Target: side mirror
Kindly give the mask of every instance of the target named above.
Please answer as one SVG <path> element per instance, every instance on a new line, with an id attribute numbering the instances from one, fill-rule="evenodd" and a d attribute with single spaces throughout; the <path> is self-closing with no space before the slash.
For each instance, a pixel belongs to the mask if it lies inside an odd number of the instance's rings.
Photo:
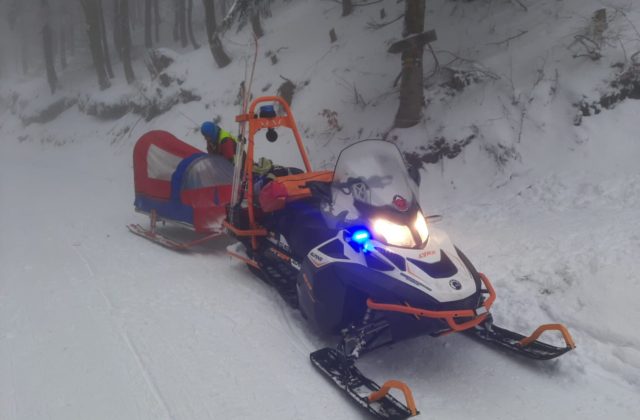
<path id="1" fill-rule="evenodd" d="M 418 168 L 411 166 L 408 170 L 408 174 L 411 179 L 418 185 L 420 185 L 421 180 L 421 176 Z"/>

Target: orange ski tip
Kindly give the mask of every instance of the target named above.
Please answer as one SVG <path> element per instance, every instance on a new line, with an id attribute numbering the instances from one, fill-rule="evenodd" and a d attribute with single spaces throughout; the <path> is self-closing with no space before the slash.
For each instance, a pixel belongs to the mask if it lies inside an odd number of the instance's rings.
<path id="1" fill-rule="evenodd" d="M 529 345 L 538 339 L 543 332 L 547 331 L 560 331 L 563 337 L 568 348 L 573 349 L 576 347 L 575 343 L 571 335 L 568 330 L 564 325 L 560 324 L 545 324 L 540 326 L 528 337 L 523 338 L 519 343 L 520 346 L 525 347 Z"/>
<path id="2" fill-rule="evenodd" d="M 402 391 L 404 395 L 406 400 L 407 406 L 411 413 L 411 416 L 417 416 L 417 411 L 414 399 L 411 390 L 408 385 L 403 382 L 396 380 L 390 380 L 385 382 L 381 388 L 377 391 L 373 392 L 368 396 L 368 399 L 371 403 L 377 401 L 383 398 L 389 393 L 390 389 L 394 388 Z"/>

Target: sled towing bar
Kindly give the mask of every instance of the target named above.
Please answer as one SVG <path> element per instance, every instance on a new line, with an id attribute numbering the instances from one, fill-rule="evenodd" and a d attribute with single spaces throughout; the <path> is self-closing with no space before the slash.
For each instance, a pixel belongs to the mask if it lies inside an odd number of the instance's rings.
<path id="1" fill-rule="evenodd" d="M 374 310 L 404 313 L 418 317 L 441 319 L 446 321 L 451 330 L 444 333 L 459 332 L 464 331 L 484 341 L 493 343 L 529 358 L 544 360 L 555 358 L 575 348 L 575 343 L 567 328 L 561 324 L 545 324 L 540 326 L 528 337 L 494 325 L 490 311 L 491 306 L 495 300 L 496 294 L 491 282 L 483 273 L 479 274 L 485 289 L 481 292 L 488 293 L 488 297 L 480 307 L 474 310 L 440 311 L 427 310 L 406 305 L 388 304 L 375 302 L 370 297 L 367 301 L 367 307 Z M 545 331 L 559 331 L 562 335 L 565 342 L 565 347 L 556 347 L 537 340 Z M 465 322 L 457 323 L 455 318 L 472 318 Z"/>

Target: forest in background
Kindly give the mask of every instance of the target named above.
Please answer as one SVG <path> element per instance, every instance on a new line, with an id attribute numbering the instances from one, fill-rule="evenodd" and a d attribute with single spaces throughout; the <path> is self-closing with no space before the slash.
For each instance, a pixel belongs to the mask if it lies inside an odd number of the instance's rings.
<path id="1" fill-rule="evenodd" d="M 272 16 L 271 6 L 276 0 L 133 0 L 3 0 L 0 7 L 7 20 L 0 31 L 3 40 L 0 44 L 0 78 L 6 75 L 20 73 L 25 76 L 45 76 L 52 94 L 61 87 L 60 74 L 66 71 L 72 60 L 78 65 L 90 63 L 94 68 L 100 90 L 109 89 L 116 74 L 114 67 L 122 65 L 123 76 L 130 85 L 137 79 L 131 60 L 146 54 L 148 71 L 153 75 L 166 68 L 166 57 L 160 57 L 151 49 L 159 47 L 174 47 L 199 49 L 202 44 L 208 45 L 217 68 L 226 67 L 231 61 L 222 39 L 223 34 L 234 27 L 238 30 L 249 24 L 256 40 L 264 35 L 262 20 Z M 400 85 L 400 102 L 394 123 L 394 127 L 405 128 L 414 126 L 421 120 L 424 103 L 422 58 L 425 45 L 437 38 L 434 30 L 425 31 L 425 0 L 405 0 L 405 14 L 393 19 L 388 19 L 384 8 L 380 9 L 380 28 L 403 18 L 404 22 L 401 39 L 388 47 L 388 52 L 400 55 L 400 73 L 394 85 Z M 350 15 L 355 8 L 376 5 L 379 1 L 334 0 L 342 7 L 341 18 Z M 290 102 L 293 88 L 290 83 L 282 85 L 279 92 Z M 338 38 L 332 28 L 329 34 L 332 44 Z M 287 4 L 293 0 L 282 0 Z"/>

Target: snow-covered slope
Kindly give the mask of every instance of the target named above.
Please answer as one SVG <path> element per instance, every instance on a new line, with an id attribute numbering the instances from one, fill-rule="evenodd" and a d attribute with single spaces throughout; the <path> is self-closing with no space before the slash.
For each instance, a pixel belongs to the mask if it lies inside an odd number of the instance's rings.
<path id="1" fill-rule="evenodd" d="M 458 139 L 476 135 L 457 158 L 424 167 L 421 190 L 425 210 L 446 216 L 440 224 L 496 286 L 498 298 L 493 310 L 497 323 L 526 333 L 542 322 L 566 322 L 579 348 L 549 364 L 520 360 L 459 335 L 415 339 L 363 357 L 360 367 L 378 381 L 399 378 L 411 385 L 423 418 L 532 419 L 536 418 L 635 419 L 640 408 L 640 342 L 635 331 L 640 325 L 638 265 L 640 246 L 640 177 L 636 161 L 640 153 L 636 124 L 640 104 L 631 100 L 573 126 L 574 104 L 583 95 L 594 96 L 614 72 L 609 65 L 625 58 L 619 43 L 605 47 L 603 60 L 574 59 L 569 49 L 574 35 L 583 31 L 600 2 L 579 0 L 527 2 L 528 12 L 510 1 L 428 1 L 427 27 L 436 27 L 440 39 L 434 46 L 444 66 L 452 53 L 467 59 L 450 65 L 497 75 L 453 95 L 440 86 L 428 87 L 424 125 L 388 133 L 409 153 L 437 138 Z M 331 342 L 315 336 L 298 313 L 288 309 L 277 294 L 224 254 L 225 241 L 193 254 L 176 254 L 129 234 L 124 225 L 144 218 L 133 213 L 131 151 L 137 137 L 149 129 L 166 129 L 195 145 L 204 146 L 195 129 L 202 120 L 220 115 L 224 127 L 231 127 L 237 108 L 233 103 L 251 50 L 246 31 L 225 35 L 226 46 L 236 61 L 226 69 L 214 69 L 209 51 L 184 52 L 171 71 L 188 76 L 185 85 L 204 99 L 179 106 L 147 123 L 133 114 L 108 122 L 89 117 L 72 107 L 51 123 L 25 126 L 5 108 L 0 116 L 0 418 L 5 419 L 285 419 L 364 418 L 364 414 L 314 371 L 308 353 Z M 277 4 L 261 42 L 254 94 L 272 94 L 285 76 L 300 85 L 292 104 L 315 165 L 328 167 L 341 147 L 358 138 L 377 137 L 389 131 L 398 99 L 392 85 L 399 69 L 399 58 L 384 53 L 391 40 L 400 38 L 401 21 L 374 32 L 364 29 L 384 6 L 390 20 L 403 12 L 395 0 L 357 9 L 353 16 L 341 19 L 339 3 L 300 0 Z M 614 1 L 626 14 L 611 13 L 609 26 L 629 52 L 639 49 L 629 22 L 640 23 L 637 5 Z M 0 91 L 21 90 L 29 98 L 44 97 L 47 88 L 42 81 L 1 80 Z M 66 94 L 92 93 L 93 75 L 80 70 L 63 78 Z M 342 130 L 333 130 L 321 114 L 324 109 L 336 111 Z M 130 88 L 116 86 L 102 95 L 116 97 Z M 279 61 L 273 67 L 264 52 L 277 51 Z M 334 27 L 339 41 L 329 45 L 328 30 Z M 367 105 L 354 103 L 356 89 Z M 500 42 L 523 31 L 528 32 L 504 44 Z M 425 73 L 430 71 L 429 53 L 425 54 Z"/>

